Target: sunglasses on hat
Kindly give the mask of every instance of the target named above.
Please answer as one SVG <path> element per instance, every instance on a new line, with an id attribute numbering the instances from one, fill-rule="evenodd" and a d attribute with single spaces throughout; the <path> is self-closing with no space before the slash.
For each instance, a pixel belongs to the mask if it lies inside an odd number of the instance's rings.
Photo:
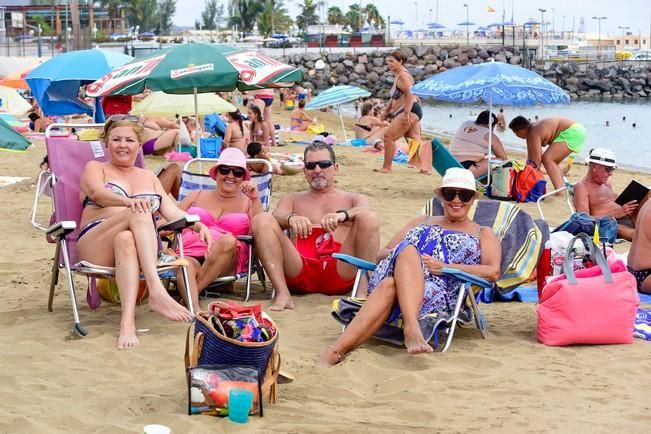
<path id="1" fill-rule="evenodd" d="M 244 177 L 246 172 L 244 168 L 238 167 L 234 167 L 222 165 L 218 167 L 218 171 L 221 175 L 226 176 L 230 173 L 232 172 L 233 176 L 237 178 L 242 178 Z"/>
<path id="2" fill-rule="evenodd" d="M 313 170 L 315 169 L 317 165 L 322 169 L 326 169 L 330 167 L 334 164 L 333 161 L 329 160 L 322 160 L 318 161 L 306 162 L 304 165 L 306 170 Z"/>
<path id="3" fill-rule="evenodd" d="M 139 121 L 139 117 L 134 115 L 124 114 L 126 115 L 114 115 L 109 118 L 108 121 L 111 121 L 115 122 L 125 120 L 132 122 L 136 122 L 137 123 Z"/>
<path id="4" fill-rule="evenodd" d="M 454 198 L 458 196 L 461 201 L 465 203 L 469 202 L 475 197 L 475 192 L 471 190 L 459 189 L 454 189 L 444 188 L 440 190 L 441 196 L 444 200 L 449 202 L 454 200 Z"/>

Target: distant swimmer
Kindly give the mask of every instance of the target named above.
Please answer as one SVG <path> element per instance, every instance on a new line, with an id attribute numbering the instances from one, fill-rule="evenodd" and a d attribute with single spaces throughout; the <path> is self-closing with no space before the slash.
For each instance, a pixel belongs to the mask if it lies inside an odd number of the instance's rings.
<path id="1" fill-rule="evenodd" d="M 537 115 L 535 115 L 534 120 L 535 121 L 537 122 L 539 120 L 539 116 Z"/>
<path id="2" fill-rule="evenodd" d="M 501 107 L 497 116 L 497 126 L 500 131 L 503 131 L 506 127 L 506 122 L 505 118 L 504 109 L 502 108 Z"/>
<path id="3" fill-rule="evenodd" d="M 605 125 L 607 127 L 610 125 L 608 120 L 607 122 L 606 120 Z"/>
<path id="4" fill-rule="evenodd" d="M 623 116 L 622 119 L 622 121 L 626 121 L 626 116 Z"/>
<path id="5" fill-rule="evenodd" d="M 632 123 L 632 127 L 635 128 L 636 128 L 636 123 Z"/>
<path id="6" fill-rule="evenodd" d="M 450 120 L 453 116 L 452 114 L 449 114 L 449 115 Z"/>

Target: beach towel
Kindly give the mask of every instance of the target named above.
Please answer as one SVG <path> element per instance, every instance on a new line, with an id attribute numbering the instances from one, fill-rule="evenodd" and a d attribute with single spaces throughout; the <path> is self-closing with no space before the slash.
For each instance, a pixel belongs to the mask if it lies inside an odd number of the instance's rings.
<path id="1" fill-rule="evenodd" d="M 501 244 L 502 250 L 501 275 L 497 281 L 497 293 L 507 293 L 529 280 L 535 269 L 546 242 L 549 238 L 549 226 L 544 220 L 535 220 L 517 206 L 511 203 L 488 200 L 476 200 L 472 206 L 469 215 L 474 222 L 480 225 L 489 227 L 493 230 Z M 442 202 L 437 198 L 433 198 L 422 208 L 422 215 L 443 215 Z"/>

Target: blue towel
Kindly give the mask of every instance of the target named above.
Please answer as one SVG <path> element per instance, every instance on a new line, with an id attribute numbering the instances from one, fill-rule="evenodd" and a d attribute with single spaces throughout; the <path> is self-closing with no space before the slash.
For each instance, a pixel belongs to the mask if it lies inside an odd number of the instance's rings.
<path id="1" fill-rule="evenodd" d="M 651 341 L 651 310 L 638 309 L 637 316 L 636 314 L 633 336 L 636 338 Z M 644 297 L 649 297 L 646 293 Z"/>

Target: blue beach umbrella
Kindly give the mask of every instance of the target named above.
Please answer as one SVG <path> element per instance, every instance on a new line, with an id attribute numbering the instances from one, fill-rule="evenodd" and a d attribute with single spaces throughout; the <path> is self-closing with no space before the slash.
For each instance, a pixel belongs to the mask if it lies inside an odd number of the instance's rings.
<path id="1" fill-rule="evenodd" d="M 412 92 L 422 98 L 432 98 L 444 101 L 462 103 L 472 103 L 483 102 L 488 103 L 491 113 L 493 104 L 523 106 L 541 104 L 566 104 L 570 102 L 570 96 L 561 88 L 534 72 L 516 65 L 492 61 L 486 63 L 470 65 L 454 68 L 433 76 L 413 86 Z M 489 162 L 491 157 L 492 133 L 489 137 Z M 487 176 L 490 184 L 490 169 Z"/>
<path id="2" fill-rule="evenodd" d="M 431 29 L 440 29 L 445 28 L 445 26 L 441 24 L 434 22 L 432 22 L 427 24 L 427 27 Z"/>
<path id="3" fill-rule="evenodd" d="M 134 58 L 117 52 L 98 49 L 90 49 L 69 52 L 53 57 L 32 70 L 25 79 L 45 115 L 61 115 L 85 113 L 89 114 L 93 113 L 93 107 L 85 104 L 78 98 L 79 88 L 83 85 L 93 82 L 109 72 L 114 68 L 123 65 Z"/>
<path id="4" fill-rule="evenodd" d="M 347 137 L 342 114 L 340 109 L 340 105 L 356 100 L 360 98 L 371 96 L 369 91 L 359 87 L 348 85 L 338 85 L 330 88 L 322 92 L 321 92 L 308 103 L 305 108 L 308 110 L 314 110 L 336 105 L 338 108 L 342 129 L 346 143 L 347 141 Z"/>
<path id="5" fill-rule="evenodd" d="M 400 20 L 394 20 L 390 21 L 390 24 L 399 25 L 403 25 L 405 24 L 404 21 Z"/>
<path id="6" fill-rule="evenodd" d="M 475 24 L 476 23 L 465 21 L 467 22 L 463 22 L 456 24 L 459 26 L 474 26 Z"/>

